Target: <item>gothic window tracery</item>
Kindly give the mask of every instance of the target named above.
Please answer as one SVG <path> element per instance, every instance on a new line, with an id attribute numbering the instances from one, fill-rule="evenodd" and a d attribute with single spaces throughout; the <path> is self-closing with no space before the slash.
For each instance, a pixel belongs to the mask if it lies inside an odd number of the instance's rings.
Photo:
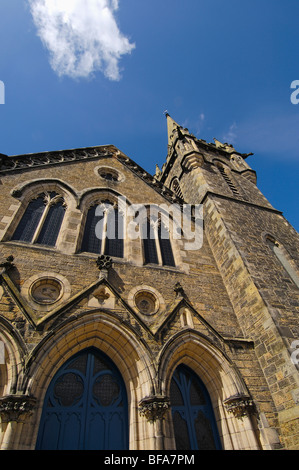
<path id="1" fill-rule="evenodd" d="M 124 254 L 124 220 L 122 212 L 116 205 L 108 199 L 95 202 L 88 209 L 82 242 L 81 251 L 90 253 L 103 254 L 120 258 L 123 258 Z"/>
<path id="2" fill-rule="evenodd" d="M 28 205 L 12 237 L 12 240 L 21 241 L 35 244 L 39 244 L 49 246 L 55 246 L 62 223 L 64 218 L 66 205 L 62 196 L 53 191 L 39 194 L 36 198 L 31 200 Z"/>
<path id="3" fill-rule="evenodd" d="M 142 225 L 143 248 L 144 254 L 144 260 L 145 264 L 155 264 L 165 266 L 175 266 L 175 262 L 171 244 L 169 231 L 160 216 L 155 216 L 151 215 L 149 218 L 148 216 Z"/>

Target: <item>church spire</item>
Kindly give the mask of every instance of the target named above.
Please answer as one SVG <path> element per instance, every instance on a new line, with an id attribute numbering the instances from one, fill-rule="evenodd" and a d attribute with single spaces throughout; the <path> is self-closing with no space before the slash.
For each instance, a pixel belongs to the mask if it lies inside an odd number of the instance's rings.
<path id="1" fill-rule="evenodd" d="M 173 134 L 176 129 L 181 127 L 172 119 L 167 110 L 164 113 L 166 117 L 167 121 L 168 140 L 168 145 L 172 145 L 173 138 Z"/>

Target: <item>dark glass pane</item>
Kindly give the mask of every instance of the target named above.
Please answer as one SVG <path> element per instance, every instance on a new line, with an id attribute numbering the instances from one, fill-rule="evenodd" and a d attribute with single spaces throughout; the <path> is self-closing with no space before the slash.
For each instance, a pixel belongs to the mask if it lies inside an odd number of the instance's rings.
<path id="1" fill-rule="evenodd" d="M 206 403 L 205 397 L 204 394 L 199 385 L 198 382 L 193 379 L 190 386 L 190 404 L 193 405 L 205 405 Z"/>
<path id="2" fill-rule="evenodd" d="M 105 370 L 110 370 L 110 367 L 105 363 L 103 359 L 96 356 L 94 356 L 94 364 L 93 375 L 95 375 L 99 372 Z"/>
<path id="3" fill-rule="evenodd" d="M 154 238 L 154 232 L 150 224 L 149 220 L 147 220 L 142 226 L 142 234 L 143 238 L 144 254 L 145 264 L 153 263 L 154 264 L 158 264 L 158 259 L 156 247 L 156 242 Z"/>
<path id="4" fill-rule="evenodd" d="M 186 421 L 177 410 L 173 415 L 173 421 L 175 437 L 176 445 L 176 450 L 190 450 L 191 448 L 188 430 L 188 427 Z"/>
<path id="5" fill-rule="evenodd" d="M 56 242 L 63 219 L 64 218 L 65 210 L 62 202 L 60 202 L 51 206 L 48 213 L 43 225 L 39 236 L 36 243 L 50 246 L 55 246 Z"/>
<path id="6" fill-rule="evenodd" d="M 158 233 L 161 252 L 163 265 L 171 266 L 175 266 L 172 249 L 170 240 L 169 239 L 169 235 L 165 228 L 164 227 L 160 225 L 159 228 Z M 166 234 L 168 234 L 168 238 L 166 238 Z"/>
<path id="7" fill-rule="evenodd" d="M 75 359 L 72 361 L 68 367 L 68 369 L 75 369 L 79 371 L 84 375 L 86 374 L 87 358 L 87 353 L 79 355 L 76 359 Z"/>
<path id="8" fill-rule="evenodd" d="M 176 381 L 172 380 L 170 390 L 170 395 L 171 405 L 174 406 L 183 406 L 184 404 L 183 398 L 178 386 L 175 382 Z"/>
<path id="9" fill-rule="evenodd" d="M 122 258 L 123 256 L 123 244 L 124 230 L 123 217 L 121 213 L 116 209 L 108 213 L 107 222 L 107 236 L 105 244 L 105 254 L 111 256 Z"/>
<path id="10" fill-rule="evenodd" d="M 118 384 L 110 374 L 106 374 L 97 379 L 93 387 L 93 397 L 97 400 L 99 404 L 105 407 L 113 404 L 118 397 L 120 392 L 120 388 Z"/>
<path id="11" fill-rule="evenodd" d="M 221 448 L 212 407 L 207 391 L 205 387 L 198 377 L 187 367 L 183 365 L 179 365 L 175 372 L 171 383 L 170 396 L 177 449 L 181 450 L 185 449 L 202 450 Z M 188 437 L 188 443 L 186 443 L 186 434 Z"/>
<path id="12" fill-rule="evenodd" d="M 194 423 L 198 448 L 198 450 L 216 450 L 215 442 L 212 429 L 210 420 L 208 419 L 202 411 L 198 411 L 198 413 Z"/>
<path id="13" fill-rule="evenodd" d="M 89 209 L 87 216 L 84 233 L 81 250 L 92 253 L 96 253 L 100 254 L 101 250 L 101 246 L 102 240 L 96 237 L 96 227 L 97 223 L 103 219 L 103 215 L 99 216 L 95 216 L 96 206 L 94 206 Z"/>
<path id="14" fill-rule="evenodd" d="M 66 373 L 59 378 L 56 382 L 54 389 L 54 396 L 60 405 L 65 406 L 71 406 L 75 404 L 83 394 L 84 387 L 81 378 L 77 374 L 71 373 Z"/>
<path id="15" fill-rule="evenodd" d="M 22 241 L 31 242 L 45 208 L 44 197 L 40 197 L 30 202 L 16 230 L 12 238 L 14 240 L 18 240 Z"/>

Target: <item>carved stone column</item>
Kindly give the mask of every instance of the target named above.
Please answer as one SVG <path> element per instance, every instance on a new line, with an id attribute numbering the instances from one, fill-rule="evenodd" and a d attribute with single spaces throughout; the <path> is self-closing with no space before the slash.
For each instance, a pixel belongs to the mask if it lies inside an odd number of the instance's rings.
<path id="1" fill-rule="evenodd" d="M 36 399 L 33 397 L 22 395 L 8 395 L 0 398 L 0 409 L 1 423 L 5 425 L 6 423 L 6 427 L 1 446 L 1 450 L 17 449 L 19 441 L 21 430 L 24 423 L 32 413 L 35 405 Z"/>
<path id="2" fill-rule="evenodd" d="M 140 415 L 146 417 L 147 421 L 155 425 L 155 436 L 157 445 L 155 450 L 164 450 L 163 420 L 166 412 L 170 408 L 170 403 L 169 398 L 161 395 L 152 395 L 141 400 L 139 404 L 139 409 Z"/>

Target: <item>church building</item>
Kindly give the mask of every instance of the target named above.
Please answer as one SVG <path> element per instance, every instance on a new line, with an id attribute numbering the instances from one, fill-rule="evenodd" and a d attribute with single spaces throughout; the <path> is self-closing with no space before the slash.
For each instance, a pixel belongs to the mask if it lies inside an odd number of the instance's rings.
<path id="1" fill-rule="evenodd" d="M 247 163 L 251 154 L 240 154 L 233 146 L 214 139 L 213 144 L 197 138 L 167 115 L 168 149 L 165 164 L 150 174 L 115 146 L 108 145 L 13 156 L 0 155 L 0 450 L 256 450 L 299 449 L 299 321 L 299 237 L 295 229 L 258 189 L 256 173 Z"/>

